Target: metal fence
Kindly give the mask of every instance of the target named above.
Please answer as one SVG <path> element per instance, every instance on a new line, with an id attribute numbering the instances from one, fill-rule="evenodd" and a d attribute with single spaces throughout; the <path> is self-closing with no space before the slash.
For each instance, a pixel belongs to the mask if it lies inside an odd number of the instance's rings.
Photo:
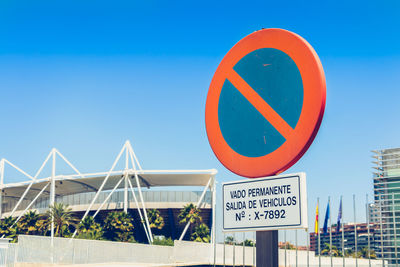
<path id="1" fill-rule="evenodd" d="M 129 243 L 61 238 L 54 238 L 53 243 L 50 237 L 34 236 L 25 236 L 21 235 L 17 244 L 12 244 L 7 254 L 7 266 L 14 266 L 18 263 L 54 264 L 58 265 L 73 264 L 85 264 L 108 263 L 111 265 L 121 263 L 150 264 L 171 264 L 183 262 L 197 264 L 212 264 L 213 245 L 209 244 L 180 241 L 175 241 L 175 246 L 161 246 Z"/>
<path id="2" fill-rule="evenodd" d="M 20 236 L 17 244 L 11 244 L 5 256 L 7 263 L 6 267 L 13 267 L 19 264 L 29 263 L 30 264 L 53 264 L 57 265 L 106 263 L 110 266 L 125 263 L 168 265 L 182 263 L 197 265 L 242 266 L 255 266 L 256 250 L 253 246 L 218 244 L 215 247 L 211 244 L 182 241 L 175 241 L 174 246 L 158 246 L 141 244 L 61 238 L 54 238 L 53 244 L 50 237 L 32 236 Z M 331 262 L 330 258 L 325 256 L 320 258 L 310 251 L 290 250 L 279 249 L 279 266 L 296 266 L 303 267 L 330 266 Z M 369 263 L 367 259 L 362 259 L 346 258 L 346 266 L 357 266 L 361 267 L 374 266 L 381 266 L 382 262 L 379 260 L 373 260 Z M 334 266 L 343 266 L 342 258 L 334 258 L 332 262 Z M 318 264 L 320 259 L 321 265 Z"/>
<path id="3" fill-rule="evenodd" d="M 392 232 L 387 231 L 391 223 L 384 223 L 389 219 L 393 222 L 396 215 L 392 212 L 386 212 L 386 219 L 381 213 L 380 206 L 384 207 L 380 199 L 369 200 L 367 195 L 361 198 L 354 195 L 342 201 L 342 196 L 332 200 L 329 196 L 319 199 L 314 203 L 309 203 L 309 215 L 308 230 L 279 230 L 279 240 L 281 249 L 279 253 L 279 266 L 286 266 L 389 266 L 398 267 L 397 261 L 398 257 L 396 248 L 392 244 L 391 251 L 387 249 L 388 240 L 396 238 L 396 232 L 392 222 Z M 252 233 L 226 233 L 222 239 L 241 247 L 244 240 L 256 241 Z M 225 262 L 237 264 L 237 253 L 226 253 Z M 316 215 L 318 209 L 318 222 L 315 221 Z M 395 210 L 391 207 L 390 211 Z"/>
<path id="4" fill-rule="evenodd" d="M 358 198 L 354 196 L 347 199 L 347 204 L 340 209 L 338 205 L 333 208 L 331 199 L 327 197 L 318 205 L 319 213 L 318 234 L 313 234 L 303 230 L 289 230 L 279 231 L 279 239 L 281 246 L 289 242 L 295 247 L 279 250 L 279 266 L 396 266 L 397 253 L 388 257 L 385 251 L 387 243 L 390 239 L 396 238 L 396 233 L 393 228 L 397 227 L 394 219 L 399 215 L 392 212 L 396 209 L 391 208 L 389 212 L 385 210 L 386 217 L 382 216 L 380 207 L 389 208 L 379 198 L 370 203 L 368 198 Z M 9 265 L 18 262 L 76 263 L 93 263 L 122 261 L 131 262 L 171 263 L 175 261 L 184 262 L 195 260 L 204 264 L 214 264 L 214 260 L 218 265 L 242 266 L 243 262 L 248 266 L 254 266 L 256 253 L 255 247 L 243 247 L 243 241 L 247 239 L 254 242 L 255 236 L 253 232 L 230 234 L 222 235 L 221 222 L 221 216 L 216 215 L 218 239 L 218 243 L 215 248 L 211 244 L 187 243 L 176 242 L 174 247 L 158 247 L 141 244 L 132 244 L 104 241 L 97 241 L 55 238 L 52 246 L 50 237 L 20 236 L 18 244 L 12 244 L 5 257 L 4 252 L 0 252 L 1 259 L 7 259 Z M 198 198 L 198 193 L 191 192 L 187 193 L 162 191 L 147 193 L 147 200 L 188 201 Z M 379 258 L 373 260 L 369 252 L 361 258 L 354 258 L 350 255 L 346 255 L 346 250 L 352 250 L 357 256 L 364 248 L 373 249 Z M 322 228 L 327 209 L 325 205 L 331 205 L 328 217 L 326 234 Z M 315 207 L 317 203 L 313 203 L 313 207 L 309 207 L 309 218 L 315 218 Z M 229 236 L 233 237 L 232 246 L 223 242 Z M 314 229 L 315 220 L 311 219 L 309 223 L 309 230 Z M 336 246 L 341 255 L 335 255 L 332 246 Z M 339 226 L 333 224 L 332 222 L 339 222 Z M 340 218 L 336 217 L 341 209 Z M 339 203 L 340 199 L 336 199 L 334 203 Z M 158 258 L 154 258 L 154 253 L 158 254 Z M 353 223 L 358 221 L 366 221 L 362 223 Z M 327 249 L 326 244 L 331 245 Z"/>

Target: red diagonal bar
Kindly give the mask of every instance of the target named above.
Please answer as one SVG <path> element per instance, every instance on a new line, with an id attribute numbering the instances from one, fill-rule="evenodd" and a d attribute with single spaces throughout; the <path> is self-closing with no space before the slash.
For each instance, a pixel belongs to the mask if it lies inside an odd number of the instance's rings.
<path id="1" fill-rule="evenodd" d="M 262 115 L 286 140 L 293 134 L 294 130 L 266 101 L 235 71 L 232 68 L 227 74 L 227 78 L 235 87 Z"/>

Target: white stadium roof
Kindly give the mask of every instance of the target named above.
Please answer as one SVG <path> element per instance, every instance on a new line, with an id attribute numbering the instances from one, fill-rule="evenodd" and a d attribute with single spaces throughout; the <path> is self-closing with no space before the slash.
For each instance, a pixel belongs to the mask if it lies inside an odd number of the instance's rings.
<path id="1" fill-rule="evenodd" d="M 81 220 L 83 220 L 92 210 L 94 204 L 101 192 L 107 192 L 107 196 L 102 203 L 97 209 L 93 217 L 95 217 L 116 190 L 124 190 L 124 211 L 126 212 L 129 205 L 128 200 L 128 191 L 130 191 L 135 202 L 148 239 L 151 244 L 153 240 L 141 188 L 161 187 L 170 186 L 205 186 L 196 206 L 202 205 L 207 189 L 212 191 L 213 226 L 215 223 L 215 176 L 218 171 L 214 169 L 204 170 L 143 170 L 135 154 L 129 141 L 126 141 L 109 171 L 105 172 L 82 174 L 56 149 L 53 148 L 35 175 L 31 176 L 15 165 L 5 159 L 0 159 L 0 219 L 2 216 L 2 203 L 8 203 L 14 207 L 9 216 L 15 215 L 23 200 L 30 202 L 17 218 L 16 222 L 24 215 L 39 198 L 48 197 L 50 205 L 54 204 L 57 197 L 89 192 L 96 192 L 91 202 Z M 27 181 L 15 183 L 4 183 L 7 178 L 7 174 L 5 174 L 5 164 L 9 165 L 29 179 Z M 76 173 L 72 175 L 65 175 L 57 174 L 56 166 L 56 159 L 61 158 Z M 39 178 L 44 167 L 50 163 L 52 172 L 51 177 Z M 115 170 L 117 163 L 123 161 L 125 162 L 123 170 Z M 189 226 L 189 221 L 179 239 L 182 240 Z M 215 241 L 215 227 L 213 227 L 212 238 L 213 242 Z M 54 237 L 54 228 L 52 224 L 51 232 L 51 236 Z M 141 201 L 141 207 L 137 204 Z M 143 218 L 141 211 L 143 209 Z"/>
<path id="2" fill-rule="evenodd" d="M 216 174 L 216 169 L 198 170 L 194 171 L 176 170 L 162 170 L 136 171 L 140 182 L 140 186 L 149 188 L 152 187 L 177 186 L 206 186 L 211 176 Z M 97 192 L 105 179 L 109 173 L 104 172 L 98 173 L 67 176 L 55 176 L 56 196 L 64 196 L 74 194 L 90 192 Z M 3 189 L 3 203 L 7 202 L 7 198 L 20 198 L 31 183 L 33 183 L 23 199 L 27 200 L 33 200 L 40 191 L 51 181 L 52 177 L 48 177 L 32 181 L 32 180 L 24 182 L 4 184 Z M 107 191 L 112 190 L 122 178 L 124 171 L 116 171 L 112 172 L 102 190 Z M 124 184 L 120 183 L 116 189 L 124 189 Z M 46 189 L 43 193 L 50 194 L 50 189 Z M 130 170 L 131 172 L 130 177 L 134 176 L 134 171 Z M 133 187 L 136 187 L 136 183 L 132 183 Z"/>

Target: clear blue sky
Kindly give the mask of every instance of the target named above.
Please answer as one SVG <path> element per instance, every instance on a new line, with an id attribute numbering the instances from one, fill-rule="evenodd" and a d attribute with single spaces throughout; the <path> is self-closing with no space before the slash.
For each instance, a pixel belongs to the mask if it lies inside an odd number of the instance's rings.
<path id="1" fill-rule="evenodd" d="M 314 216 L 316 197 L 321 196 L 321 214 L 324 215 L 327 196 L 333 197 L 332 215 L 336 221 L 339 195 L 343 194 L 345 198 L 344 216 L 346 221 L 353 221 L 348 216 L 351 210 L 351 195 L 355 192 L 358 200 L 359 219 L 363 217 L 365 193 L 372 194 L 371 155 L 370 150 L 400 146 L 400 91 L 400 3 L 396 1 L 337 1 L 330 3 L 322 1 L 259 1 L 197 1 L 11 1 L 7 0 L 0 3 L 0 157 L 5 157 L 29 172 L 34 173 L 51 148 L 56 147 L 63 153 L 83 172 L 107 170 L 126 139 L 130 139 L 144 169 L 191 169 L 218 168 L 218 181 L 223 182 L 241 178 L 224 169 L 215 157 L 208 144 L 204 123 L 204 113 L 207 90 L 213 74 L 223 56 L 240 39 L 256 30 L 275 27 L 293 31 L 304 37 L 320 55 L 327 79 L 327 102 L 325 116 L 320 131 L 311 147 L 302 159 L 287 172 L 307 172 L 311 220 Z"/>

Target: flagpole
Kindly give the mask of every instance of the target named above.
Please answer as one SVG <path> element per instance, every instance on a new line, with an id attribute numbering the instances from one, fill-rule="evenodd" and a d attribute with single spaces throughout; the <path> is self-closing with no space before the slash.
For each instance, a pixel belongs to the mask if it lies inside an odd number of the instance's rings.
<path id="1" fill-rule="evenodd" d="M 253 232 L 253 262 L 252 260 L 253 264 L 253 267 L 256 267 L 256 262 L 255 258 L 256 254 L 255 255 L 256 250 L 255 252 L 256 240 L 256 232 Z"/>
<path id="2" fill-rule="evenodd" d="M 320 237 L 320 217 L 318 213 L 318 221 L 317 219 L 318 225 L 317 229 L 318 239 L 318 251 L 319 263 L 319 267 L 321 267 L 321 258 Z M 319 210 L 319 198 L 317 198 L 317 206 Z M 318 212 L 319 214 L 319 211 Z"/>
<path id="3" fill-rule="evenodd" d="M 235 248 L 236 243 L 235 245 L 236 241 L 236 237 L 235 239 L 236 235 L 234 231 L 233 236 L 233 267 L 235 267 L 235 259 L 236 261 L 235 254 L 236 250 L 235 252 L 236 249 Z"/>
<path id="4" fill-rule="evenodd" d="M 295 240 L 296 248 L 296 252 L 295 257 L 296 255 L 296 262 L 295 260 L 296 265 L 294 266 L 298 267 L 298 246 L 297 229 L 295 229 Z"/>
<path id="5" fill-rule="evenodd" d="M 330 257 L 331 267 L 333 266 L 332 251 L 332 225 L 331 220 L 330 203 L 330 195 L 328 198 L 329 214 L 329 220 L 330 238 L 329 243 L 330 241 Z"/>
<path id="6" fill-rule="evenodd" d="M 307 267 L 309 267 L 309 255 L 310 247 L 309 240 L 310 242 L 309 237 L 309 231 L 307 227 L 306 231 L 307 243 Z"/>
<path id="7" fill-rule="evenodd" d="M 309 243 L 310 239 L 309 241 L 309 225 L 307 225 L 308 227 L 305 229 L 307 242 L 307 267 L 309 267 L 309 254 L 310 248 Z M 308 199 L 307 197 L 307 209 L 309 205 Z"/>
<path id="8" fill-rule="evenodd" d="M 284 230 L 284 243 L 285 241 L 284 250 L 284 254 L 285 252 L 284 259 L 284 264 L 285 264 L 284 266 L 286 267 L 287 265 L 287 243 L 286 234 L 287 230 Z"/>
<path id="9" fill-rule="evenodd" d="M 395 256 L 396 263 L 396 267 L 398 267 L 398 262 L 397 257 L 398 259 L 397 246 L 397 234 L 396 229 L 395 212 L 395 206 L 394 197 L 394 193 L 392 193 L 392 212 L 393 220 L 394 240 Z"/>
<path id="10" fill-rule="evenodd" d="M 243 241 L 242 245 L 243 253 L 242 259 L 243 263 L 243 267 L 245 267 L 245 232 L 243 232 Z"/>
<path id="11" fill-rule="evenodd" d="M 341 197 L 340 205 L 341 207 L 341 220 L 340 224 L 341 222 L 342 232 L 342 251 L 343 263 L 343 267 L 345 266 L 345 256 L 344 235 L 345 227 L 343 221 L 343 212 L 342 199 L 342 195 Z"/>
<path id="12" fill-rule="evenodd" d="M 226 255 L 225 252 L 226 254 L 225 248 L 226 250 L 226 235 L 224 231 L 223 236 L 223 266 L 225 267 L 226 263 L 225 265 L 225 259 Z"/>
<path id="13" fill-rule="evenodd" d="M 353 204 L 354 220 L 354 229 L 355 245 L 355 253 L 356 267 L 358 267 L 358 256 L 357 258 L 358 251 L 357 244 L 358 246 L 357 241 L 357 230 L 356 217 L 355 194 L 353 194 Z"/>
<path id="14" fill-rule="evenodd" d="M 370 220 L 368 204 L 368 194 L 366 194 L 366 213 L 367 229 L 367 243 L 368 255 L 369 267 L 371 267 L 371 263 L 370 250 Z"/>
<path id="15" fill-rule="evenodd" d="M 379 195 L 379 203 L 380 219 L 380 231 L 381 247 L 382 264 L 383 267 L 385 266 L 384 256 L 383 239 L 383 234 L 382 217 L 382 195 Z"/>

